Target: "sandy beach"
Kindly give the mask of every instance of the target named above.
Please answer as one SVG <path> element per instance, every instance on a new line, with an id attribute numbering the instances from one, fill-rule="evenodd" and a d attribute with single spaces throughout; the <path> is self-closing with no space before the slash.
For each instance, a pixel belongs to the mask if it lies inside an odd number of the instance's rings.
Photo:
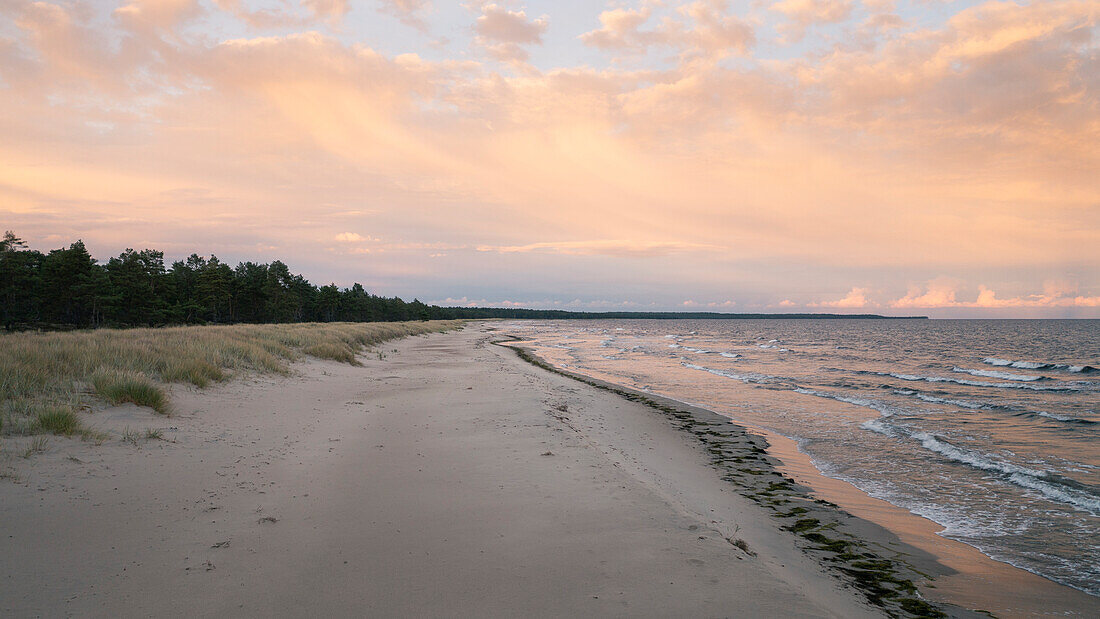
<path id="1" fill-rule="evenodd" d="M 174 388 L 174 416 L 165 417 L 128 405 L 100 410 L 89 417 L 89 425 L 117 436 L 129 431 L 130 441 L 110 440 L 100 445 L 58 438 L 30 460 L 4 454 L 8 476 L 0 485 L 1 614 L 8 616 L 674 616 L 882 616 L 882 612 L 799 547 L 801 541 L 770 511 L 739 494 L 711 464 L 703 445 L 652 408 L 535 367 L 492 341 L 500 337 L 487 325 L 473 325 L 460 332 L 413 337 L 383 344 L 384 358 L 363 357 L 364 368 L 317 360 L 300 363 L 290 378 L 255 377 L 202 390 Z"/>

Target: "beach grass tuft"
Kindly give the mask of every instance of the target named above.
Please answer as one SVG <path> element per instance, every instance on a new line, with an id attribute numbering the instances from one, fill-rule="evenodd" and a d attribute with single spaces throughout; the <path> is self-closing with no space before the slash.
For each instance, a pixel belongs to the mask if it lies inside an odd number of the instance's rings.
<path id="1" fill-rule="evenodd" d="M 163 379 L 168 382 L 174 382 L 189 383 L 200 388 L 205 388 L 212 382 L 220 382 L 226 380 L 226 373 L 207 359 L 191 358 L 172 361 L 163 374 Z"/>
<path id="2" fill-rule="evenodd" d="M 91 408 L 96 399 L 110 404 L 133 403 L 166 414 L 171 410 L 167 384 L 186 384 L 201 388 L 247 373 L 288 375 L 292 364 L 304 355 L 358 365 L 358 355 L 390 339 L 458 329 L 465 321 L 421 321 L 398 323 L 302 323 L 288 324 L 197 326 L 138 329 L 105 329 L 65 332 L 29 332 L 0 334 L 0 419 L 0 435 L 58 434 L 98 440 L 104 437 L 81 426 L 81 408 Z"/>
<path id="3" fill-rule="evenodd" d="M 66 436 L 70 436 L 81 431 L 81 422 L 75 411 L 67 407 L 51 405 L 40 408 L 35 418 L 34 425 L 40 432 Z"/>
<path id="4" fill-rule="evenodd" d="M 162 414 L 168 412 L 168 397 L 165 391 L 160 386 L 143 374 L 138 372 L 99 369 L 91 377 L 91 382 L 96 393 L 108 402 L 114 405 L 125 403 L 133 403 L 139 406 L 146 406 Z"/>
<path id="5" fill-rule="evenodd" d="M 362 365 L 356 360 L 356 355 L 350 346 L 342 342 L 321 342 L 323 343 L 312 344 L 302 350 L 306 354 L 318 358 L 332 360 L 355 365 Z"/>

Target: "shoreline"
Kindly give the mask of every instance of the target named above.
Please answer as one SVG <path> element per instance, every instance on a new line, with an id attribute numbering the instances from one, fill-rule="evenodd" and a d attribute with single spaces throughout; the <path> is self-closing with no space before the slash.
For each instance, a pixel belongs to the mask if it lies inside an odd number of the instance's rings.
<path id="1" fill-rule="evenodd" d="M 28 461 L 3 448 L 19 479 L 0 482 L 0 569 L 0 614 L 7 616 L 267 616 L 293 614 L 400 616 L 730 616 L 876 617 L 883 613 L 808 557 L 755 505 L 726 487 L 695 443 L 644 406 L 532 367 L 510 351 L 487 344 L 495 335 L 483 324 L 458 332 L 410 337 L 385 344 L 385 355 L 359 357 L 362 367 L 312 358 L 296 364 L 290 377 L 254 376 L 204 389 L 172 386 L 175 415 L 166 418 L 128 403 L 86 414 L 95 430 L 111 437 L 100 445 L 58 438 Z"/>
<path id="2" fill-rule="evenodd" d="M 971 610 L 954 604 L 948 600 L 935 600 L 943 606 L 937 609 L 914 596 L 919 584 L 952 571 L 921 548 L 904 543 L 891 531 L 871 521 L 854 517 L 827 500 L 812 498 L 812 489 L 784 474 L 782 463 L 773 454 L 765 434 L 711 410 L 664 396 L 635 389 L 554 366 L 516 340 L 495 342 L 514 351 L 520 358 L 540 368 L 641 403 L 667 418 L 677 430 L 692 435 L 703 444 L 711 456 L 711 464 L 742 496 L 771 511 L 773 517 L 787 523 L 782 527 L 797 539 L 806 554 L 862 592 L 870 602 L 905 616 L 933 616 L 939 611 L 954 616 L 972 616 Z"/>
<path id="3" fill-rule="evenodd" d="M 506 347 L 491 345 L 504 333 L 491 323 L 475 323 L 455 332 L 407 337 L 358 358 L 361 366 L 313 358 L 295 364 L 290 376 L 251 375 L 204 389 L 172 385 L 173 417 L 125 403 L 86 414 L 94 430 L 110 437 L 101 444 L 58 438 L 30 460 L 19 459 L 5 443 L 1 467 L 16 466 L 18 480 L 0 479 L 0 568 L 0 614 L 12 616 L 63 615 L 270 616 L 274 614 L 552 616 L 576 615 L 868 617 L 924 611 L 915 592 L 884 598 L 887 608 L 869 603 L 866 584 L 905 590 L 914 573 L 862 555 L 846 558 L 847 581 L 824 558 L 871 546 L 877 555 L 903 556 L 925 574 L 942 573 L 934 559 L 870 521 L 841 513 L 776 472 L 762 438 L 712 411 L 638 393 L 628 397 L 532 366 Z M 748 499 L 729 474 L 738 473 L 755 496 Z M 976 616 L 960 608 L 944 607 L 951 616 Z M 737 468 L 724 472 L 712 465 L 717 458 Z"/>
<path id="4" fill-rule="evenodd" d="M 830 477 L 821 472 L 792 439 L 769 430 L 739 421 L 698 405 L 557 367 L 529 349 L 524 349 L 536 365 L 586 383 L 602 385 L 609 390 L 669 403 L 673 406 L 704 411 L 733 425 L 765 438 L 767 454 L 775 459 L 770 464 L 779 475 L 796 481 L 800 486 L 799 491 L 812 500 L 820 498 L 846 516 L 864 522 L 851 528 L 877 541 L 883 533 L 908 549 L 907 556 L 920 558 L 909 572 L 924 597 L 931 601 L 963 609 L 977 609 L 981 613 L 992 612 L 999 617 L 1062 616 L 1089 616 L 1100 607 L 1100 601 L 1085 593 L 1008 563 L 991 558 L 973 546 L 936 534 L 944 529 L 941 525 L 881 499 L 870 496 L 846 481 Z"/>
<path id="5" fill-rule="evenodd" d="M 762 429 L 756 429 L 768 437 L 771 444 L 769 448 L 781 462 L 780 469 L 809 487 L 812 495 L 828 499 L 855 516 L 875 523 L 889 530 L 903 542 L 929 553 L 940 563 L 954 572 L 941 575 L 934 580 L 934 588 L 923 588 L 922 593 L 930 599 L 962 606 L 989 610 L 999 617 L 1056 616 L 1089 616 L 1100 607 L 1100 600 L 1080 591 L 1024 569 L 988 556 L 979 549 L 959 541 L 938 535 L 944 528 L 937 523 L 886 501 L 869 495 L 846 481 L 827 476 L 814 466 L 809 456 L 799 450 L 795 441 L 782 435 Z"/>

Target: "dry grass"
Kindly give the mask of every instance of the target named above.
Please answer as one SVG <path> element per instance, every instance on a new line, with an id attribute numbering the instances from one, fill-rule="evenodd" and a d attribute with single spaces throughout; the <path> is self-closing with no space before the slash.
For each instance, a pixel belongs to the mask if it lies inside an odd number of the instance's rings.
<path id="1" fill-rule="evenodd" d="M 75 332 L 0 334 L 0 434 L 84 434 L 77 411 L 91 397 L 115 404 L 130 402 L 164 413 L 171 409 L 165 383 L 187 383 L 201 388 L 246 372 L 287 374 L 293 361 L 305 355 L 358 365 L 357 355 L 372 346 L 391 339 L 459 328 L 461 320 L 399 323 L 314 323 L 279 325 L 198 326 L 151 329 L 114 330 L 108 329 Z"/>

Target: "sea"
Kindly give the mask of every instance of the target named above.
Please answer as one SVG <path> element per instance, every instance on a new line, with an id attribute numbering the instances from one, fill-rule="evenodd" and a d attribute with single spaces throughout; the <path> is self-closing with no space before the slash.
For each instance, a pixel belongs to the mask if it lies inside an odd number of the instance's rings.
<path id="1" fill-rule="evenodd" d="M 506 330 L 529 341 L 528 346 L 559 367 L 708 408 L 739 423 L 792 438 L 821 473 L 941 525 L 940 535 L 969 544 L 988 556 L 1100 597 L 1100 320 L 729 319 L 701 320 L 516 321 Z"/>

